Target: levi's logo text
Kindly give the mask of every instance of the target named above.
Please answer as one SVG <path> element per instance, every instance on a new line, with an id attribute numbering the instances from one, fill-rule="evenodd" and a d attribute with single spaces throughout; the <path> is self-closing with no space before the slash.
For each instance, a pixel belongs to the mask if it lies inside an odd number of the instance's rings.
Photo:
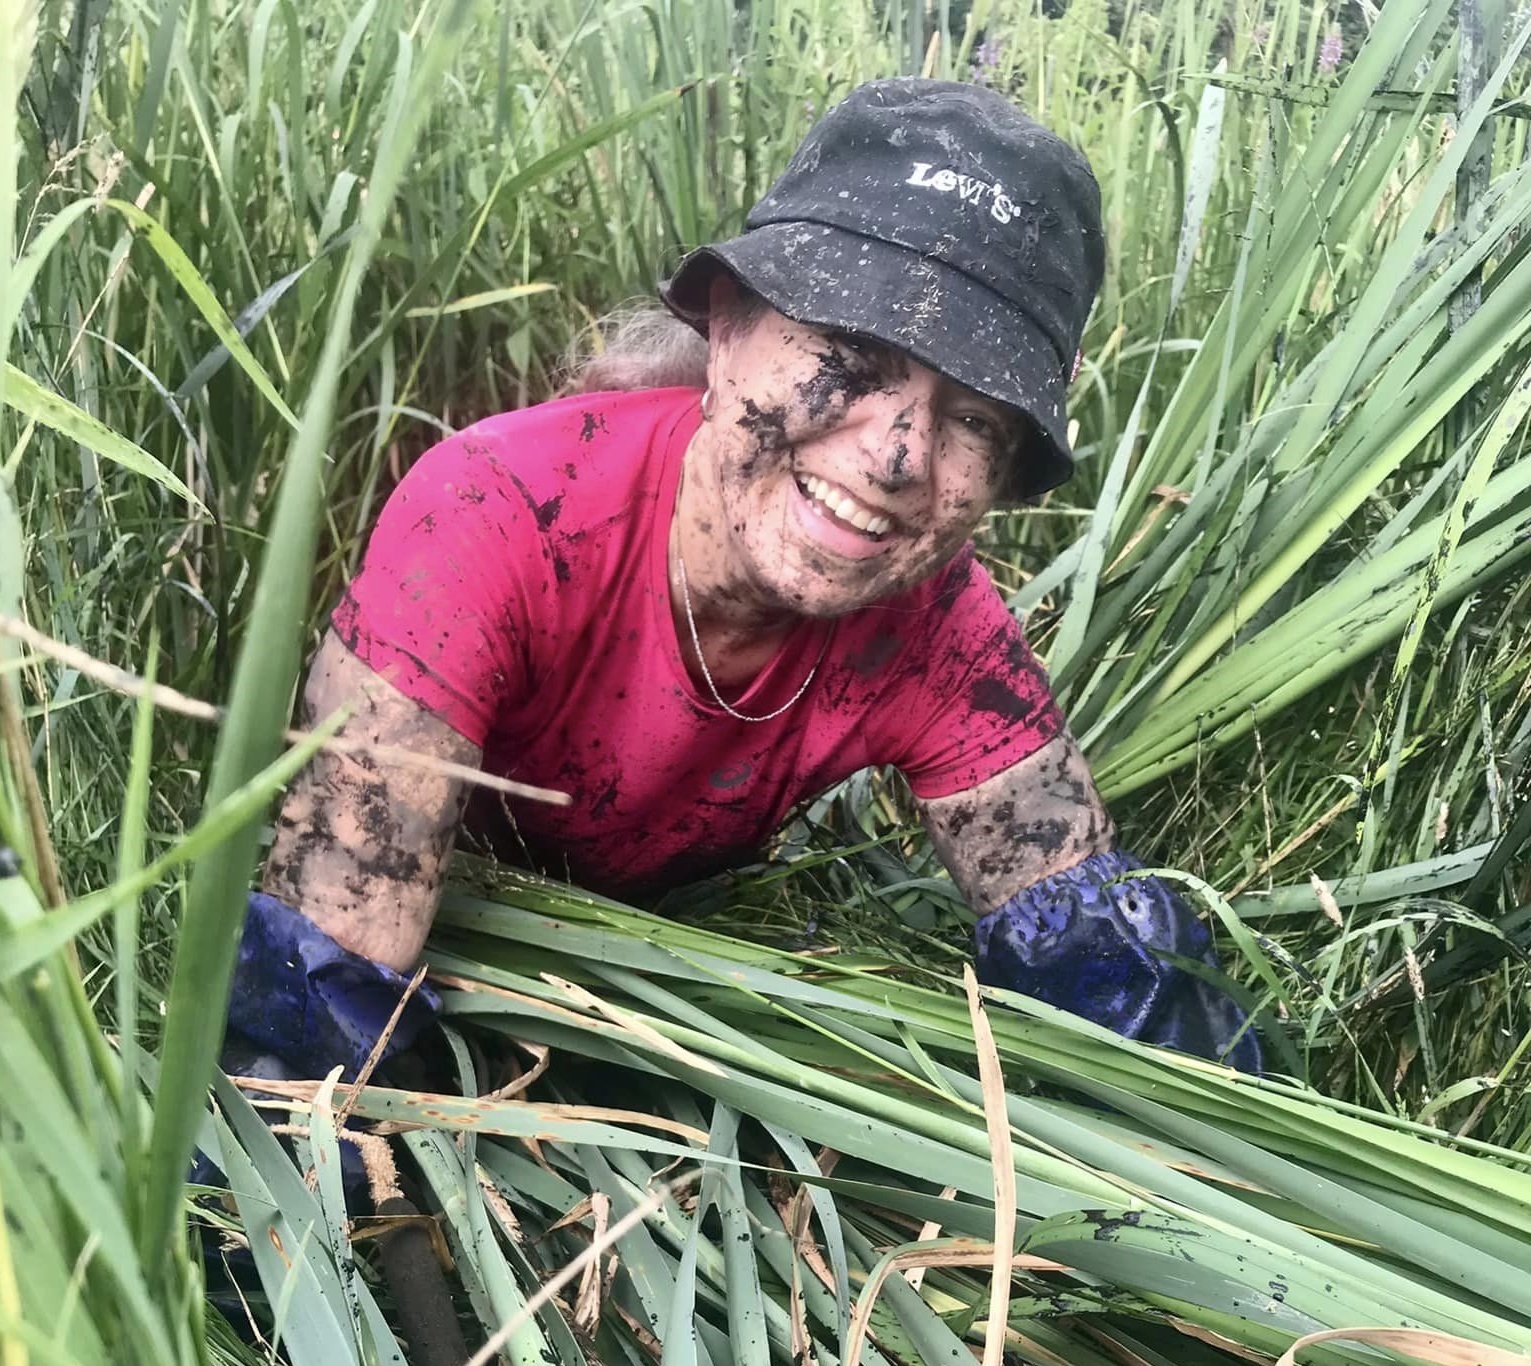
<path id="1" fill-rule="evenodd" d="M 945 194 L 955 193 L 965 202 L 980 206 L 986 202 L 991 216 L 1000 224 L 1009 224 L 1018 212 L 1018 206 L 1005 195 L 998 184 L 957 173 L 950 168 L 934 169 L 932 163 L 914 162 L 906 184 Z"/>

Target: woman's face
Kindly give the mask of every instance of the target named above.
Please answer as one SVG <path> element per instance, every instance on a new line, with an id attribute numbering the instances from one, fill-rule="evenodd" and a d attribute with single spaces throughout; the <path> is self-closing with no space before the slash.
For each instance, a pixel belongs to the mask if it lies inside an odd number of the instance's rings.
<path id="1" fill-rule="evenodd" d="M 715 405 L 706 434 L 712 451 L 719 499 L 726 521 L 721 549 L 728 577 L 751 593 L 762 607 L 814 617 L 837 616 L 913 586 L 933 574 L 957 552 L 995 502 L 1018 443 L 1019 419 L 1013 409 L 968 390 L 877 341 L 792 322 L 769 308 L 745 323 L 729 323 L 716 289 L 710 376 Z"/>

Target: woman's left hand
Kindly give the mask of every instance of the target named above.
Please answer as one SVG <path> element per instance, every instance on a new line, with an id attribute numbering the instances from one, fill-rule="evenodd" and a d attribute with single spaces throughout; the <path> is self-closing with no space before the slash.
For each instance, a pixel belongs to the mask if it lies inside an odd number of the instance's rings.
<path id="1" fill-rule="evenodd" d="M 921 813 L 938 851 L 969 904 L 979 913 L 975 962 L 980 980 L 1044 1000 L 1129 1037 L 1220 1060 L 1256 1074 L 1261 1070 L 1260 1046 L 1241 1009 L 1223 992 L 1171 958 L 1218 968 L 1209 932 L 1183 900 L 1160 878 L 1123 878 L 1142 863 L 1116 846 L 1116 832 L 1076 742 L 1065 730 L 1037 752 L 972 790 L 920 802 Z"/>

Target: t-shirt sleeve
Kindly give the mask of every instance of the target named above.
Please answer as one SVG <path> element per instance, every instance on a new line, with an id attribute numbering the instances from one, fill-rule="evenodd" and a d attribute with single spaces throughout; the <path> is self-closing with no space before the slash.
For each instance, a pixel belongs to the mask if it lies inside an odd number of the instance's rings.
<path id="1" fill-rule="evenodd" d="M 886 713 L 900 718 L 901 752 L 895 761 L 917 797 L 928 800 L 964 791 L 992 778 L 1039 750 L 1064 728 L 1065 721 L 1052 696 L 1045 672 L 1032 653 L 1021 628 L 968 546 L 944 572 L 931 609 L 921 615 L 927 629 L 914 645 L 907 669 L 900 670 L 899 695 L 891 700 Z"/>
<path id="2" fill-rule="evenodd" d="M 530 686 L 530 644 L 537 632 L 547 629 L 556 582 L 534 500 L 492 447 L 468 430 L 437 445 L 420 458 L 392 493 L 369 540 L 361 567 L 332 615 L 332 625 L 341 641 L 373 670 L 470 741 L 482 747 L 499 709 L 525 695 Z"/>

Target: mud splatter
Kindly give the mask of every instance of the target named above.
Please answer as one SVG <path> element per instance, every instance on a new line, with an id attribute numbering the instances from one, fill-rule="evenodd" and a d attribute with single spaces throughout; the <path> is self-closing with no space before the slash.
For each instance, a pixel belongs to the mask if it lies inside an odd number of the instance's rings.
<path id="1" fill-rule="evenodd" d="M 372 858 L 358 862 L 358 872 L 368 877 L 383 879 L 401 884 L 413 883 L 419 880 L 423 863 L 417 854 L 396 846 L 383 845 Z"/>
<path id="2" fill-rule="evenodd" d="M 1036 709 L 1035 700 L 1023 699 L 1000 679 L 991 677 L 975 681 L 970 692 L 970 703 L 975 710 L 991 712 L 1018 723 L 1031 721 Z"/>
<path id="3" fill-rule="evenodd" d="M 361 635 L 359 623 L 361 609 L 352 592 L 352 588 L 348 586 L 331 616 L 330 627 L 346 650 L 352 654 L 357 654 Z"/>
<path id="4" fill-rule="evenodd" d="M 846 353 L 832 346 L 816 355 L 818 369 L 809 378 L 795 385 L 794 390 L 810 418 L 817 419 L 833 406 L 847 406 L 862 398 L 887 386 L 886 363 L 882 355 Z M 897 353 L 887 352 L 889 358 Z"/>
<path id="5" fill-rule="evenodd" d="M 746 414 L 738 420 L 737 425 L 753 437 L 759 453 L 789 450 L 790 444 L 786 434 L 787 411 L 784 404 L 763 409 L 752 399 L 747 398 L 742 402 Z"/>
<path id="6" fill-rule="evenodd" d="M 596 794 L 590 805 L 590 816 L 599 819 L 606 815 L 619 794 L 619 786 L 617 780 L 613 778 Z"/>
<path id="7" fill-rule="evenodd" d="M 977 814 L 976 807 L 966 807 L 954 811 L 946 822 L 946 831 L 950 837 L 955 838 L 961 835 L 971 823 Z"/>
<path id="8" fill-rule="evenodd" d="M 1070 840 L 1071 832 L 1070 822 L 1063 818 L 1048 818 L 1031 822 L 1013 821 L 994 828 L 994 833 L 1001 836 L 1006 848 L 1004 853 L 980 860 L 979 869 L 987 875 L 1004 872 L 1013 865 L 1016 851 L 1023 848 L 1036 850 L 1047 858 L 1058 854 Z"/>
<path id="9" fill-rule="evenodd" d="M 1024 671 L 1035 676 L 1041 673 L 1026 641 L 1020 637 L 1014 637 L 1009 640 L 1006 650 L 1006 658 L 1009 665 L 1013 668 Z"/>
<path id="10" fill-rule="evenodd" d="M 867 641 L 866 645 L 848 658 L 847 662 L 860 678 L 867 679 L 875 676 L 897 657 L 900 649 L 900 638 L 891 630 L 880 630 Z"/>
<path id="11" fill-rule="evenodd" d="M 712 787 L 723 790 L 732 790 L 747 782 L 753 774 L 753 766 L 748 759 L 744 759 L 733 765 L 715 770 L 710 776 L 709 780 Z"/>
<path id="12" fill-rule="evenodd" d="M 585 444 L 591 443 L 599 432 L 604 434 L 607 430 L 604 415 L 587 410 L 582 413 L 582 425 L 578 440 Z"/>
<path id="13" fill-rule="evenodd" d="M 559 493 L 535 508 L 536 519 L 540 529 L 545 531 L 550 529 L 556 522 L 561 511 L 564 497 L 564 493 Z"/>

